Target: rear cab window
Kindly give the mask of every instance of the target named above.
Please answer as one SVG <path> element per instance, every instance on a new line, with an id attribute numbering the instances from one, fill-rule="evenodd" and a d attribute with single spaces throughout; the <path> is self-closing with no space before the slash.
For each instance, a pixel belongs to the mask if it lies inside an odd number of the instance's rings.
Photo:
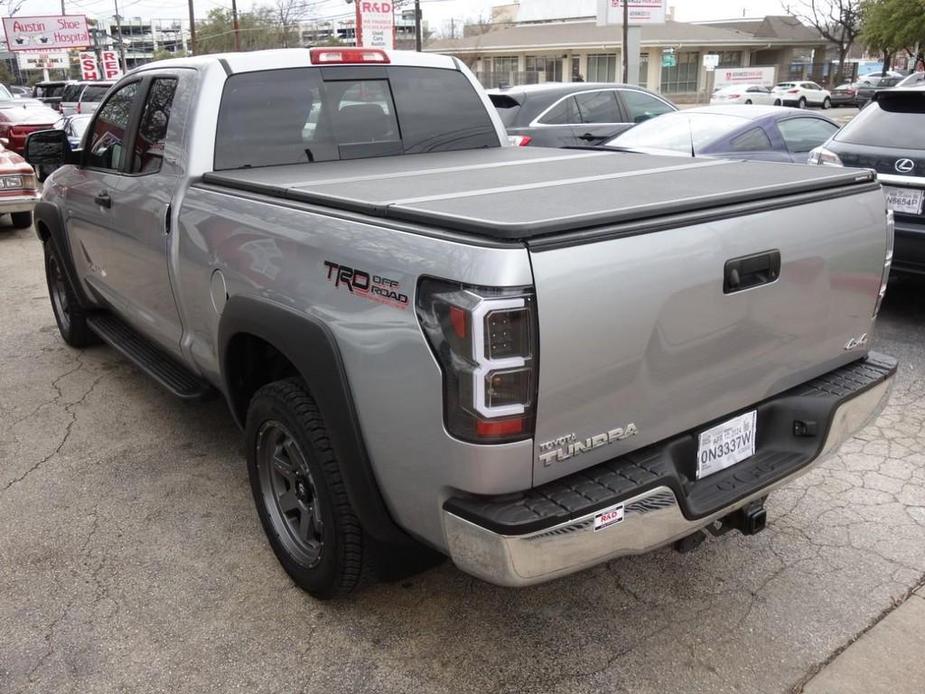
<path id="1" fill-rule="evenodd" d="M 502 146 L 497 131 L 480 97 L 463 73 L 451 69 L 392 66 L 367 67 L 292 68 L 233 74 L 226 82 L 219 111 L 214 166 L 220 170 Z"/>
<path id="2" fill-rule="evenodd" d="M 80 97 L 80 102 L 99 102 L 108 91 L 111 85 L 108 84 L 104 85 L 88 85 L 84 90 Z"/>

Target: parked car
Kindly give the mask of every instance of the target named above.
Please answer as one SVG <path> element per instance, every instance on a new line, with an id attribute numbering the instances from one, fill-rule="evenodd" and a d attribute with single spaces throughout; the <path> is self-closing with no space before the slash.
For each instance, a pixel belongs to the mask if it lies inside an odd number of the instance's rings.
<path id="1" fill-rule="evenodd" d="M 831 94 L 815 82 L 803 81 L 791 81 L 778 83 L 772 91 L 781 98 L 783 105 L 804 108 L 808 106 L 820 106 L 825 110 L 832 106 Z"/>
<path id="2" fill-rule="evenodd" d="M 856 88 L 855 105 L 859 108 L 864 108 L 871 100 L 876 91 L 896 86 L 902 81 L 902 77 L 872 75 L 860 79 L 856 84 Z"/>
<path id="3" fill-rule="evenodd" d="M 874 169 L 884 189 L 887 201 L 895 216 L 895 247 L 893 265 L 894 272 L 925 274 L 925 164 L 925 86 L 908 88 L 895 88 L 877 92 L 873 101 L 839 132 L 811 153 L 809 162 L 813 164 Z"/>
<path id="4" fill-rule="evenodd" d="M 60 119 L 54 124 L 54 128 L 62 130 L 66 133 L 71 149 L 76 150 L 81 149 L 83 136 L 92 118 L 92 114 L 73 114 Z"/>
<path id="5" fill-rule="evenodd" d="M 10 91 L 14 97 L 32 97 L 32 91 L 29 87 L 16 85 L 8 85 L 7 87 L 8 91 Z"/>
<path id="6" fill-rule="evenodd" d="M 73 81 L 68 80 L 66 81 L 58 80 L 60 81 L 44 81 L 36 83 L 33 88 L 32 96 L 41 101 L 50 107 L 56 109 L 61 100 L 63 93 L 65 87 Z"/>
<path id="7" fill-rule="evenodd" d="M 658 95 L 637 86 L 607 83 L 548 83 L 487 91 L 489 97 L 499 113 L 513 144 L 552 147 L 599 144 L 645 120 L 678 109 L 673 104 Z"/>
<path id="8" fill-rule="evenodd" d="M 894 86 L 901 88 L 912 87 L 925 84 L 925 71 L 920 71 L 918 72 L 914 72 L 906 76 L 898 83 Z"/>
<path id="9" fill-rule="evenodd" d="M 771 88 L 755 84 L 740 85 L 720 87 L 712 92 L 710 104 L 782 105 L 779 95 L 772 93 Z"/>
<path id="10" fill-rule="evenodd" d="M 608 147 L 656 154 L 717 157 L 737 159 L 805 163 L 811 150 L 827 140 L 838 130 L 839 125 L 822 115 L 785 107 L 730 105 L 705 106 L 663 115 L 623 133 L 607 143 Z"/>
<path id="11" fill-rule="evenodd" d="M 0 136 L 4 141 L 6 148 L 21 154 L 24 150 L 26 137 L 33 132 L 51 128 L 60 117 L 59 113 L 37 99 L 17 99 L 11 97 L 4 99 L 0 96 Z"/>
<path id="12" fill-rule="evenodd" d="M 857 89 L 855 83 L 844 83 L 832 90 L 830 98 L 832 106 L 854 106 L 856 101 Z"/>
<path id="13" fill-rule="evenodd" d="M 59 109 L 62 115 L 66 116 L 78 113 L 90 114 L 95 111 L 103 97 L 107 93 L 113 82 L 75 82 L 67 85 L 62 93 Z"/>
<path id="14" fill-rule="evenodd" d="M 104 339 L 171 391 L 186 399 L 222 392 L 244 433 L 251 492 L 269 544 L 295 583 L 319 598 L 341 596 L 406 556 L 431 561 L 439 551 L 472 575 L 510 587 L 539 583 L 627 554 L 637 554 L 713 528 L 757 533 L 766 525 L 766 495 L 824 459 L 885 406 L 896 369 L 895 360 L 868 352 L 888 260 L 889 230 L 882 191 L 872 172 L 770 163 L 659 157 L 602 150 L 514 147 L 474 75 L 455 57 L 409 52 L 329 47 L 201 56 L 139 65 L 115 84 L 95 115 L 82 152 L 72 152 L 63 131 L 33 133 L 28 146 L 32 162 L 59 167 L 46 181 L 36 216 L 53 311 L 63 340 L 76 349 Z"/>
<path id="15" fill-rule="evenodd" d="M 17 153 L 9 150 L 0 145 L 0 214 L 9 215 L 13 228 L 27 228 L 32 225 L 33 211 L 36 203 L 40 198 L 40 193 L 37 187 L 36 177 L 32 167 Z"/>

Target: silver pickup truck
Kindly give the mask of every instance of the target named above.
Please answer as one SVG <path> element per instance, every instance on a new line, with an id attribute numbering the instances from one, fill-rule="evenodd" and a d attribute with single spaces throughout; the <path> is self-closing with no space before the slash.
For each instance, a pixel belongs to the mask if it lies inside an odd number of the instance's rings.
<path id="1" fill-rule="evenodd" d="M 369 577 L 389 577 L 448 554 L 460 569 L 498 585 L 519 586 L 545 581 L 621 556 L 703 537 L 704 529 L 762 530 L 768 492 L 808 470 L 883 408 L 897 365 L 868 350 L 891 262 L 892 230 L 881 188 L 870 171 L 593 151 L 512 147 L 489 101 L 465 66 L 449 56 L 328 48 L 206 56 L 149 64 L 122 77 L 97 111 L 80 150 L 71 151 L 62 132 L 33 133 L 28 158 L 51 173 L 35 215 L 54 312 L 64 341 L 78 349 L 103 339 L 182 399 L 221 393 L 245 434 L 249 477 L 259 517 L 275 554 L 297 584 L 322 599 L 351 591 Z"/>

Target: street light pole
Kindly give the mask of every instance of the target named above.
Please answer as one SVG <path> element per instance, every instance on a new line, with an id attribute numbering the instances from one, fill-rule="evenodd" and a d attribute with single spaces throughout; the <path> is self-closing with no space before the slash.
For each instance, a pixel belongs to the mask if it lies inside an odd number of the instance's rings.
<path id="1" fill-rule="evenodd" d="M 196 33 L 194 11 L 193 0 L 188 0 L 190 31 L 190 55 L 196 55 Z"/>
<path id="2" fill-rule="evenodd" d="M 422 18 L 421 13 L 420 0 L 415 0 L 414 4 L 415 18 L 415 50 L 421 53 L 423 40 L 422 33 Z"/>
<path id="3" fill-rule="evenodd" d="M 126 55 L 121 22 L 121 18 L 119 14 L 118 4 L 118 0 L 114 0 L 115 17 L 117 25 L 117 29 L 119 37 L 119 47 L 123 73 L 127 71 Z"/>
<path id="4" fill-rule="evenodd" d="M 630 0 L 623 0 L 623 14 L 622 37 L 623 71 L 622 81 L 625 85 L 629 83 L 629 55 L 628 51 L 629 35 L 629 29 L 628 25 L 629 17 L 628 5 Z"/>
<path id="5" fill-rule="evenodd" d="M 241 51 L 240 36 L 240 32 L 236 0 L 231 0 L 233 23 L 234 39 L 235 51 Z"/>

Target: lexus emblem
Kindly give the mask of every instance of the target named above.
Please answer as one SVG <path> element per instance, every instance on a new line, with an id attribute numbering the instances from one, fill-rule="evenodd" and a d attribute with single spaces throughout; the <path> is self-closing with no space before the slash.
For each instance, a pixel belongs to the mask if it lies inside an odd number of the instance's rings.
<path id="1" fill-rule="evenodd" d="M 908 173 L 912 171 L 915 167 L 915 163 L 910 159 L 906 158 L 896 160 L 894 167 L 897 172 L 904 173 Z"/>

